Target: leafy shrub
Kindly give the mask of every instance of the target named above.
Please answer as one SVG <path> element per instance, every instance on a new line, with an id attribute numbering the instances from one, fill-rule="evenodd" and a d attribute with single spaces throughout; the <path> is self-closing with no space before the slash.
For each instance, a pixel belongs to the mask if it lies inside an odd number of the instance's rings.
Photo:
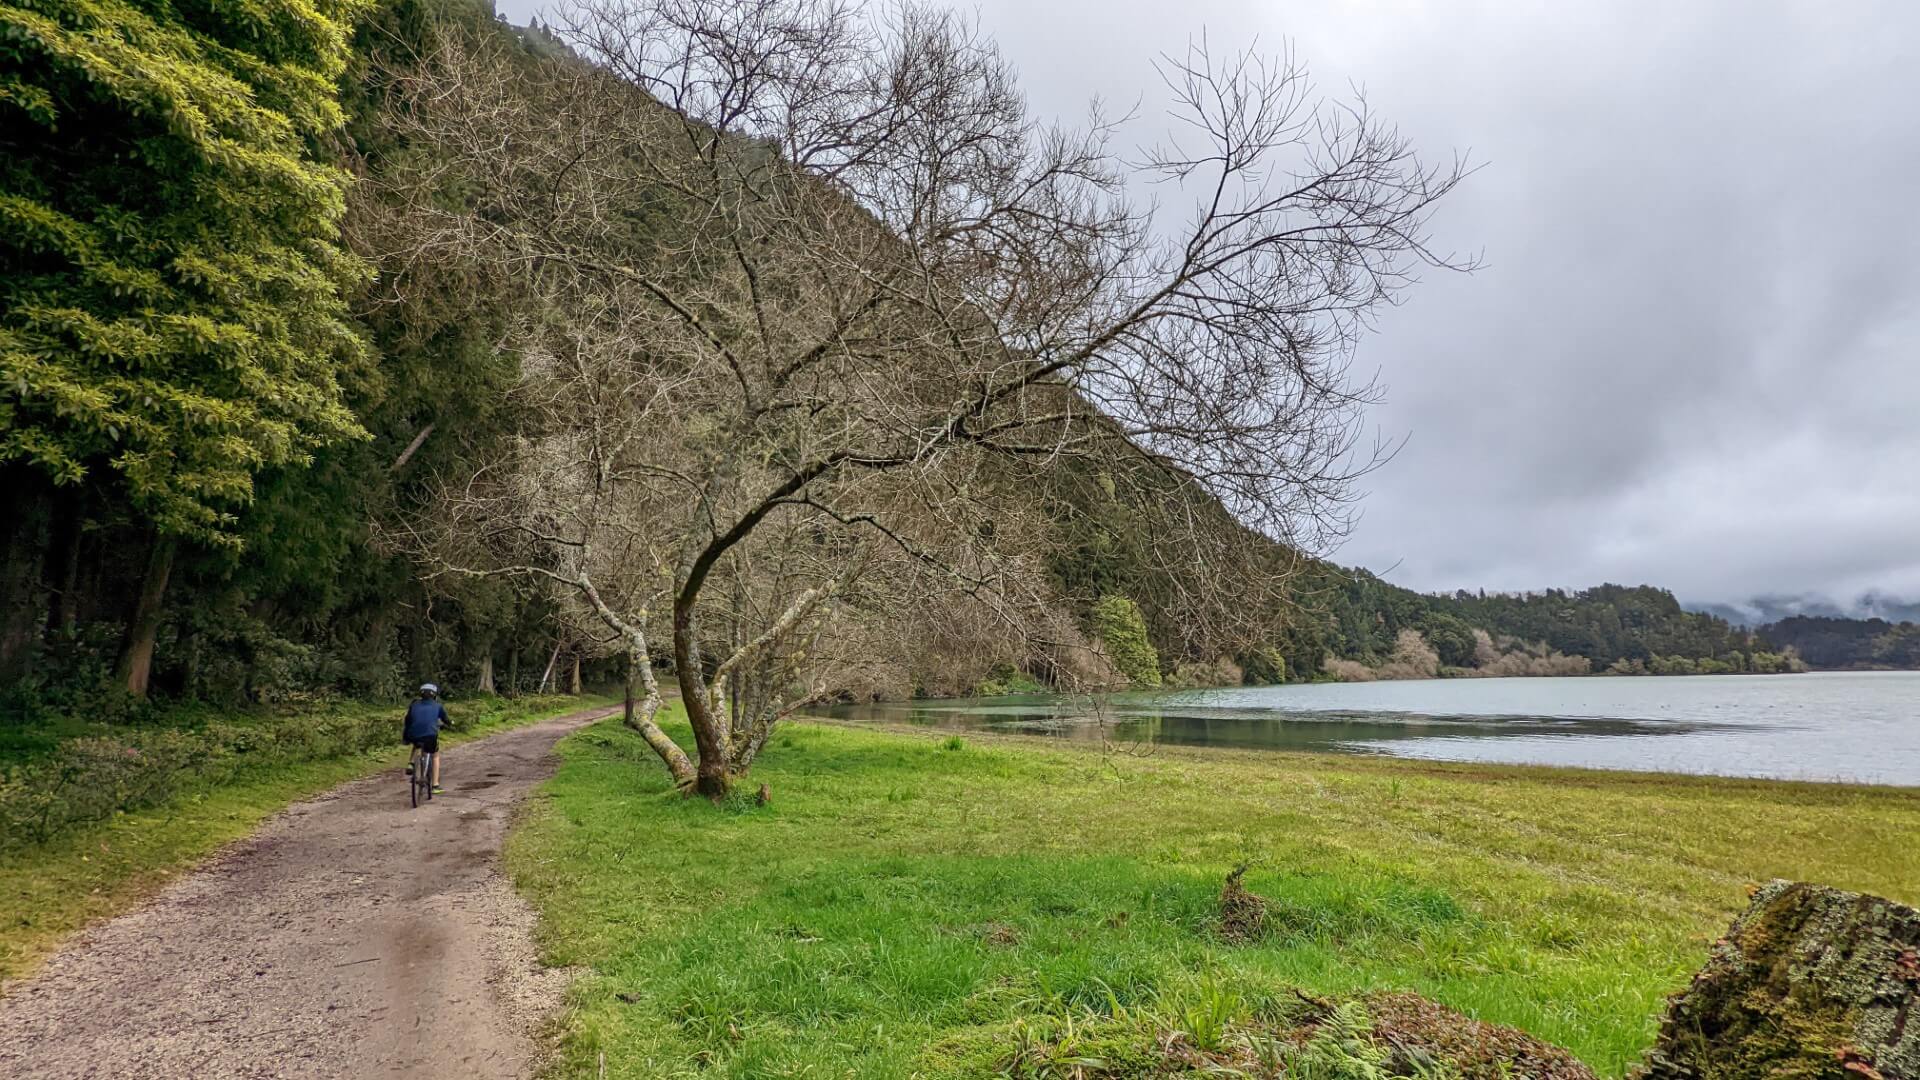
<path id="1" fill-rule="evenodd" d="M 1277 1062 L 1285 1075 L 1303 1080 L 1388 1080 L 1393 1074 L 1387 1068 L 1391 1053 L 1373 1040 L 1373 1026 L 1364 1006 L 1358 1002 L 1345 1002 L 1333 1009 L 1304 1046 L 1280 1050 Z"/>
<path id="2" fill-rule="evenodd" d="M 1196 1048 L 1209 1052 L 1221 1050 L 1245 1009 L 1240 995 L 1229 986 L 1210 978 L 1177 997 L 1170 1019 Z"/>
<path id="3" fill-rule="evenodd" d="M 65 717 L 76 717 L 99 723 L 130 724 L 148 721 L 157 708 L 149 701 L 134 696 L 112 678 L 113 663 L 118 647 L 118 635 L 103 626 L 87 626 L 74 633 L 57 636 L 28 676 L 0 690 L 0 722 L 22 725 L 53 724 Z"/>
<path id="4" fill-rule="evenodd" d="M 1229 657 L 1221 657 L 1211 662 L 1189 661 L 1179 664 L 1171 675 L 1165 678 L 1166 685 L 1181 689 L 1196 689 L 1241 686 L 1245 680 L 1245 671 Z"/>
<path id="5" fill-rule="evenodd" d="M 1286 658 L 1280 649 L 1270 646 L 1263 646 L 1254 649 L 1239 659 L 1243 672 L 1243 683 L 1251 685 L 1279 685 L 1288 682 L 1288 667 Z"/>
<path id="6" fill-rule="evenodd" d="M 49 750 L 0 769 L 0 851 L 43 842 L 70 828 L 163 802 L 179 794 L 232 782 L 245 770 L 336 758 L 398 743 L 401 708 L 396 706 L 240 720 L 214 720 L 183 712 L 170 717 L 173 727 L 95 725 L 101 732 L 62 739 Z M 456 711 L 462 727 L 503 712 L 503 703 L 491 698 L 464 702 Z"/>
<path id="7" fill-rule="evenodd" d="M 1109 594 L 1095 603 L 1090 612 L 1093 630 L 1104 646 L 1116 669 L 1138 688 L 1159 688 L 1162 684 L 1158 655 L 1149 639 L 1144 618 L 1137 604 L 1125 596 Z"/>
<path id="8" fill-rule="evenodd" d="M 994 667 L 987 676 L 974 687 L 970 696 L 979 697 L 1038 694 L 1047 692 L 1048 687 L 1035 677 L 1009 664 L 1003 663 Z"/>

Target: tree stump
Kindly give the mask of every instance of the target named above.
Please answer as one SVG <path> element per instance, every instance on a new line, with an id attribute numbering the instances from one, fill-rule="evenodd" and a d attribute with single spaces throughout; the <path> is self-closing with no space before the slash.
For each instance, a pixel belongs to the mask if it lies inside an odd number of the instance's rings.
<path id="1" fill-rule="evenodd" d="M 1670 999 L 1656 1042 L 1636 1076 L 1642 1080 L 1723 1080 L 1769 1078 L 1853 1080 L 1920 1080 L 1920 911 L 1886 899 L 1805 883 L 1774 881 L 1757 890 L 1747 911 L 1737 918 L 1688 988 Z"/>
<path id="2" fill-rule="evenodd" d="M 1239 944 L 1255 941 L 1264 931 L 1266 922 L 1266 902 L 1264 898 L 1247 890 L 1241 881 L 1250 865 L 1242 863 L 1227 875 L 1219 902 L 1219 934 L 1228 942 Z"/>

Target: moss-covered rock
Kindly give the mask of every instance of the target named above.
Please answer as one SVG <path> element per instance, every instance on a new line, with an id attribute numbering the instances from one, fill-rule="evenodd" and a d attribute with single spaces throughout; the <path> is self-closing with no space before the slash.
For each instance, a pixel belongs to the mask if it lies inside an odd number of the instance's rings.
<path id="1" fill-rule="evenodd" d="M 1759 889 L 1688 988 L 1671 999 L 1656 1042 L 1638 1076 L 1643 1080 L 1814 1080 L 1920 1080 L 1920 911 L 1885 899 L 1811 884 L 1775 881 Z"/>

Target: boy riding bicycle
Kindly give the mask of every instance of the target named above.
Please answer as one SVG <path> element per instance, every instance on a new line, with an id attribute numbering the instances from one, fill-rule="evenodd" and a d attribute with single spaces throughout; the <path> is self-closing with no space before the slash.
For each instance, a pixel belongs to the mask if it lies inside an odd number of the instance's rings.
<path id="1" fill-rule="evenodd" d="M 441 755 L 439 751 L 438 736 L 441 725 L 447 720 L 446 710 L 438 697 L 439 691 L 437 685 L 427 682 L 420 687 L 419 698 L 409 704 L 403 728 L 403 742 L 412 747 L 410 761 L 406 768 L 407 775 L 412 776 L 422 754 L 431 755 L 431 774 L 429 778 L 432 792 L 437 794 L 442 791 L 439 781 Z"/>

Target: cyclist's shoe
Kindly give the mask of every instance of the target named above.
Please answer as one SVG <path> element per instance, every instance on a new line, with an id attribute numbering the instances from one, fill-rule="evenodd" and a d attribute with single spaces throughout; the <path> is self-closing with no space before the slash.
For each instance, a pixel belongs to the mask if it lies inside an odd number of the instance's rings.
<path id="1" fill-rule="evenodd" d="M 414 775 L 415 769 L 413 764 L 410 763 L 405 766 L 405 774 L 410 777 Z"/>
<path id="2" fill-rule="evenodd" d="M 432 786 L 432 794 L 439 794 L 444 793 L 444 788 L 437 784 Z"/>

